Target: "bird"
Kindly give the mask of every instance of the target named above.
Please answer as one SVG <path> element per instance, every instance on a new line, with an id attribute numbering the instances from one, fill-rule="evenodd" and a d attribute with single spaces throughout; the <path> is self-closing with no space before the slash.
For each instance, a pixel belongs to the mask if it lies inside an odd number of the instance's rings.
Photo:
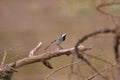
<path id="1" fill-rule="evenodd" d="M 59 45 L 66 40 L 66 35 L 68 34 L 64 33 L 62 34 L 56 39 L 49 44 L 44 50 L 47 50 L 53 43 L 53 45 L 57 45 L 60 49 L 64 49 Z"/>

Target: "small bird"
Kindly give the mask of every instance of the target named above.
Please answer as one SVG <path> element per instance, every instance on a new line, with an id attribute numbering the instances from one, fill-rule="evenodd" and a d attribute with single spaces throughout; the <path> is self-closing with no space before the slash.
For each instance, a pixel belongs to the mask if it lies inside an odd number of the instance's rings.
<path id="1" fill-rule="evenodd" d="M 65 41 L 66 37 L 67 34 L 65 33 L 63 34 L 61 34 L 60 37 L 50 43 L 44 50 L 46 50 L 53 44 L 57 45 L 60 49 L 64 49 L 59 45 L 64 41 Z"/>

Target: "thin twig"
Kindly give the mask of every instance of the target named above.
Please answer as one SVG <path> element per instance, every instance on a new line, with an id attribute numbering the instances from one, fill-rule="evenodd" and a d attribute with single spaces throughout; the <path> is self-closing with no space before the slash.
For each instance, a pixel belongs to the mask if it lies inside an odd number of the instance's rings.
<path id="1" fill-rule="evenodd" d="M 71 80 L 72 76 L 72 75 L 74 72 L 74 65 L 73 64 L 75 59 L 75 55 L 73 54 L 71 61 L 70 69 L 70 73 L 68 75 L 68 80 Z"/>
<path id="2" fill-rule="evenodd" d="M 4 51 L 4 55 L 1 63 L 2 66 L 5 62 L 6 56 L 7 55 L 7 51 Z"/>
<path id="3" fill-rule="evenodd" d="M 95 56 L 88 54 L 87 55 L 86 53 L 84 54 L 88 56 L 96 59 L 104 62 L 108 64 L 112 65 L 112 63 L 108 61 L 103 59 L 96 56 Z"/>
<path id="4" fill-rule="evenodd" d="M 106 71 L 106 70 L 111 71 L 113 67 L 117 65 L 117 63 L 114 63 L 113 66 L 109 66 L 105 68 L 98 72 L 101 73 L 102 73 Z M 89 76 L 86 80 L 91 80 L 100 74 L 96 73 L 92 74 L 94 75 Z"/>
<path id="5" fill-rule="evenodd" d="M 49 80 L 49 76 L 50 77 L 60 70 L 68 67 L 72 65 L 77 64 L 83 61 L 76 61 L 78 62 L 74 62 L 61 67 L 50 73 L 46 76 L 44 80 Z"/>
<path id="6" fill-rule="evenodd" d="M 116 79 L 113 69 L 111 71 L 111 76 L 113 80 L 117 80 Z"/>
<path id="7" fill-rule="evenodd" d="M 85 79 L 80 69 L 80 68 L 79 64 L 76 64 L 77 68 L 76 71 L 78 79 L 78 80 L 82 79 L 80 80 L 85 80 Z"/>
<path id="8" fill-rule="evenodd" d="M 120 5 L 120 2 L 111 2 L 109 3 L 104 3 L 103 5 L 103 3 L 99 5 L 96 6 L 96 9 L 101 13 L 104 15 L 113 17 L 113 16 L 117 18 L 118 17 L 120 17 L 120 16 L 115 16 L 109 13 L 102 10 L 103 7 L 108 7 L 114 5 Z"/>
<path id="9" fill-rule="evenodd" d="M 37 46 L 35 48 L 30 51 L 29 56 L 30 57 L 32 57 L 36 51 L 37 52 L 39 50 L 42 44 L 42 42 L 39 42 Z"/>

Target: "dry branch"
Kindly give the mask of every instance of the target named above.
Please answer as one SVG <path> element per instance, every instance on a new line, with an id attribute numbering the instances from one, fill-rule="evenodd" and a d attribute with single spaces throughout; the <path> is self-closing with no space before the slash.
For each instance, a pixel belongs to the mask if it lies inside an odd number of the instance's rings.
<path id="1" fill-rule="evenodd" d="M 117 62 L 120 62 L 119 51 L 120 38 L 120 26 L 116 26 L 116 31 L 115 35 L 116 33 L 114 40 L 114 47 L 113 45 L 115 56 Z"/>
<path id="2" fill-rule="evenodd" d="M 87 40 L 87 39 L 99 34 L 106 33 L 115 33 L 115 29 L 104 28 L 106 29 L 101 29 L 91 33 L 85 35 L 80 39 L 79 40 L 75 46 L 75 49 L 78 57 L 83 57 L 79 52 L 78 48 L 77 47 L 82 43 Z"/>
<path id="3" fill-rule="evenodd" d="M 40 61 L 48 60 L 55 57 L 62 56 L 60 55 L 73 54 L 71 53 L 75 51 L 75 50 L 74 46 L 73 48 L 65 49 L 57 51 L 47 53 L 43 53 L 39 55 L 31 56 L 33 57 L 28 57 L 21 59 L 17 61 L 16 60 L 16 64 L 14 63 L 15 62 L 8 64 L 11 66 L 15 64 L 17 66 L 14 67 L 17 68 L 18 68 L 25 65 L 37 62 L 42 62 Z M 86 49 L 88 48 L 84 48 L 80 46 L 78 47 L 81 52 L 84 51 L 88 50 Z"/>
<path id="4" fill-rule="evenodd" d="M 109 7 L 115 5 L 120 5 L 120 2 L 112 2 L 108 3 L 103 3 L 99 5 L 96 6 L 96 9 L 101 13 L 104 15 L 108 16 L 117 17 L 115 18 L 119 17 L 120 19 L 120 16 L 116 16 L 111 14 L 108 12 L 103 11 L 102 8 Z"/>
<path id="5" fill-rule="evenodd" d="M 110 13 L 111 12 L 106 12 L 102 10 L 102 8 L 109 7 L 115 5 L 120 5 L 120 2 L 118 2 L 112 1 L 114 2 L 106 3 L 101 3 L 101 4 L 96 6 L 97 11 L 104 15 L 109 16 L 111 17 L 113 24 L 114 22 L 115 28 L 115 36 L 114 40 L 115 38 L 114 46 L 114 50 L 116 61 L 119 62 L 119 54 L 118 47 L 120 43 L 119 44 L 120 36 L 120 27 L 118 23 L 117 25 L 114 19 L 115 18 L 120 18 L 120 16 L 117 16 Z"/>
<path id="6" fill-rule="evenodd" d="M 2 66 L 5 62 L 6 57 L 7 53 L 5 50 L 4 53 L 3 59 L 1 63 Z"/>
<path id="7" fill-rule="evenodd" d="M 104 15 L 109 16 L 111 17 L 112 21 L 115 25 L 116 28 L 112 29 L 108 29 L 110 28 L 106 29 L 108 28 L 103 29 L 90 33 L 86 35 L 85 35 L 80 39 L 79 40 L 75 46 L 75 50 L 77 54 L 78 58 L 82 59 L 82 60 L 88 64 L 88 66 L 89 66 L 95 71 L 96 71 L 96 74 L 101 75 L 101 73 L 97 72 L 95 68 L 92 66 L 86 58 L 84 58 L 83 54 L 80 53 L 78 49 L 78 46 L 89 38 L 94 37 L 92 36 L 96 35 L 103 33 L 106 33 L 104 34 L 109 33 L 114 33 L 115 35 L 115 43 L 114 47 L 115 55 L 116 60 L 119 62 L 119 55 L 118 46 L 120 43 L 120 26 L 117 25 L 113 19 L 114 17 L 117 18 L 120 16 L 115 16 L 111 14 L 104 11 L 103 12 L 101 8 L 110 6 L 115 5 L 116 5 L 120 4 L 120 2 L 113 2 L 111 3 L 101 3 L 101 4 L 96 6 L 96 9 L 101 13 Z M 102 60 L 102 61 L 106 62 L 103 60 Z"/>
<path id="8" fill-rule="evenodd" d="M 30 57 L 32 57 L 36 51 L 37 52 L 39 50 L 42 44 L 42 42 L 39 42 L 39 43 L 35 48 L 30 51 L 29 56 Z"/>
<path id="9" fill-rule="evenodd" d="M 45 80 L 47 80 L 53 75 L 60 70 L 71 66 L 72 65 L 80 63 L 82 61 L 76 61 L 78 62 L 69 63 L 71 64 L 66 64 L 66 65 L 61 67 L 50 73 L 45 77 Z"/>
<path id="10" fill-rule="evenodd" d="M 115 63 L 110 66 L 106 67 L 99 71 L 101 73 L 102 73 L 106 71 L 111 71 L 113 68 L 114 67 L 118 64 L 116 63 Z M 94 74 L 90 76 L 85 80 L 91 80 L 100 74 L 97 73 L 94 73 Z"/>
<path id="11" fill-rule="evenodd" d="M 92 67 L 92 64 L 83 56 L 84 55 L 80 53 L 78 47 L 78 46 L 89 38 L 102 33 L 115 33 L 115 29 L 111 29 L 107 28 L 109 29 L 106 28 L 105 29 L 101 29 L 94 32 L 88 34 L 84 36 L 80 39 L 79 40 L 75 46 L 75 50 L 78 57 L 78 58 L 82 60 L 90 67 L 98 74 L 104 79 L 107 80 L 104 76 L 100 73 L 99 72 L 96 68 L 95 69 L 93 65 Z"/>
<path id="12" fill-rule="evenodd" d="M 16 69 L 25 65 L 26 65 L 38 62 L 42 62 L 46 60 L 49 60 L 55 57 L 58 57 L 64 55 L 69 55 L 73 53 L 74 51 L 75 53 L 75 48 L 73 47 L 74 48 L 65 49 L 52 52 L 40 54 L 41 55 L 30 56 L 32 57 L 26 57 L 24 58 L 11 63 L 3 65 L 0 66 L 0 79 L 3 79 L 1 78 L 6 79 L 6 76 L 8 80 L 8 77 L 10 77 L 10 79 L 9 80 L 11 79 L 12 74 L 15 72 L 15 68 Z M 88 49 L 82 46 L 80 46 L 78 47 L 81 52 L 83 52 L 87 50 L 88 50 Z M 6 73 L 8 72 L 11 74 Z M 7 75 L 11 75 L 9 76 Z"/>

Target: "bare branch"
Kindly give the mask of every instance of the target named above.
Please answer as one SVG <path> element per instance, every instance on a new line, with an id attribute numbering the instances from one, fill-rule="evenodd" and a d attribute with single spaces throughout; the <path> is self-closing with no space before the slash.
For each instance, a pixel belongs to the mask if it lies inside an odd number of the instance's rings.
<path id="1" fill-rule="evenodd" d="M 5 62 L 6 57 L 7 53 L 8 52 L 4 51 L 4 54 L 1 64 L 2 66 Z"/>
<path id="2" fill-rule="evenodd" d="M 49 78 L 50 77 L 60 70 L 66 68 L 66 67 L 70 67 L 72 65 L 80 63 L 82 61 L 76 61 L 78 62 L 74 62 L 61 67 L 54 71 L 48 74 L 45 78 L 45 80 L 48 80 Z"/>
<path id="3" fill-rule="evenodd" d="M 88 54 L 87 55 L 86 53 L 84 54 L 88 56 L 96 59 L 104 62 L 105 63 L 112 65 L 112 63 L 108 61 L 103 59 L 96 56 L 95 56 Z"/>
<path id="4" fill-rule="evenodd" d="M 30 51 L 29 56 L 30 57 L 32 57 L 36 51 L 37 52 L 39 50 L 42 44 L 42 42 L 39 42 L 39 43 L 35 48 Z"/>
<path id="5" fill-rule="evenodd" d="M 113 48 L 114 48 L 115 57 L 117 62 L 120 62 L 119 51 L 120 39 L 120 26 L 116 26 L 116 34 L 114 40 L 114 44 Z"/>
<path id="6" fill-rule="evenodd" d="M 109 66 L 99 71 L 101 73 L 102 73 L 108 70 L 109 71 L 111 71 L 113 68 L 114 67 L 118 64 L 116 63 L 115 63 L 111 66 Z M 94 74 L 88 77 L 87 80 L 91 80 L 100 74 L 96 73 L 94 73 Z"/>
<path id="7" fill-rule="evenodd" d="M 76 51 L 75 50 L 74 46 L 73 48 L 65 49 L 57 51 L 46 53 L 45 53 L 31 57 L 27 57 L 19 60 L 15 62 L 17 63 L 16 64 L 15 68 L 18 68 L 25 65 L 37 62 L 40 62 L 51 59 L 51 58 L 61 56 L 61 55 L 72 54 L 72 52 Z M 80 46 L 78 47 L 80 51 L 86 51 L 87 50 L 84 46 L 84 48 Z M 11 66 L 15 64 L 14 62 L 12 63 L 8 64 Z"/>
<path id="8" fill-rule="evenodd" d="M 120 5 L 120 2 L 111 2 L 109 3 L 103 3 L 99 5 L 96 6 L 96 9 L 101 13 L 104 15 L 114 17 L 112 16 L 116 17 L 120 17 L 120 16 L 116 16 L 102 10 L 103 7 L 108 7 L 114 5 Z"/>
<path id="9" fill-rule="evenodd" d="M 119 58 L 118 60 L 119 56 L 119 54 L 118 51 L 119 53 L 118 49 L 120 36 L 120 26 L 117 24 L 116 23 L 114 19 L 115 18 L 120 18 L 120 16 L 118 16 L 114 15 L 109 12 L 106 12 L 102 10 L 102 8 L 109 7 L 113 5 L 120 5 L 120 2 L 117 2 L 114 0 L 111 2 L 107 3 L 103 3 L 99 5 L 96 6 L 97 11 L 98 11 L 104 15 L 109 16 L 111 17 L 112 21 L 114 24 L 116 28 L 115 31 L 116 32 L 115 36 L 114 49 L 115 57 L 117 62 L 119 62 Z"/>
<path id="10" fill-rule="evenodd" d="M 77 55 L 80 59 L 80 56 L 82 58 L 84 56 L 80 54 L 77 47 L 82 43 L 89 38 L 99 34 L 106 33 L 115 33 L 115 30 L 113 29 L 104 28 L 106 29 L 101 29 L 91 33 L 87 34 L 80 39 L 79 40 L 75 46 L 75 50 L 77 54 Z"/>

